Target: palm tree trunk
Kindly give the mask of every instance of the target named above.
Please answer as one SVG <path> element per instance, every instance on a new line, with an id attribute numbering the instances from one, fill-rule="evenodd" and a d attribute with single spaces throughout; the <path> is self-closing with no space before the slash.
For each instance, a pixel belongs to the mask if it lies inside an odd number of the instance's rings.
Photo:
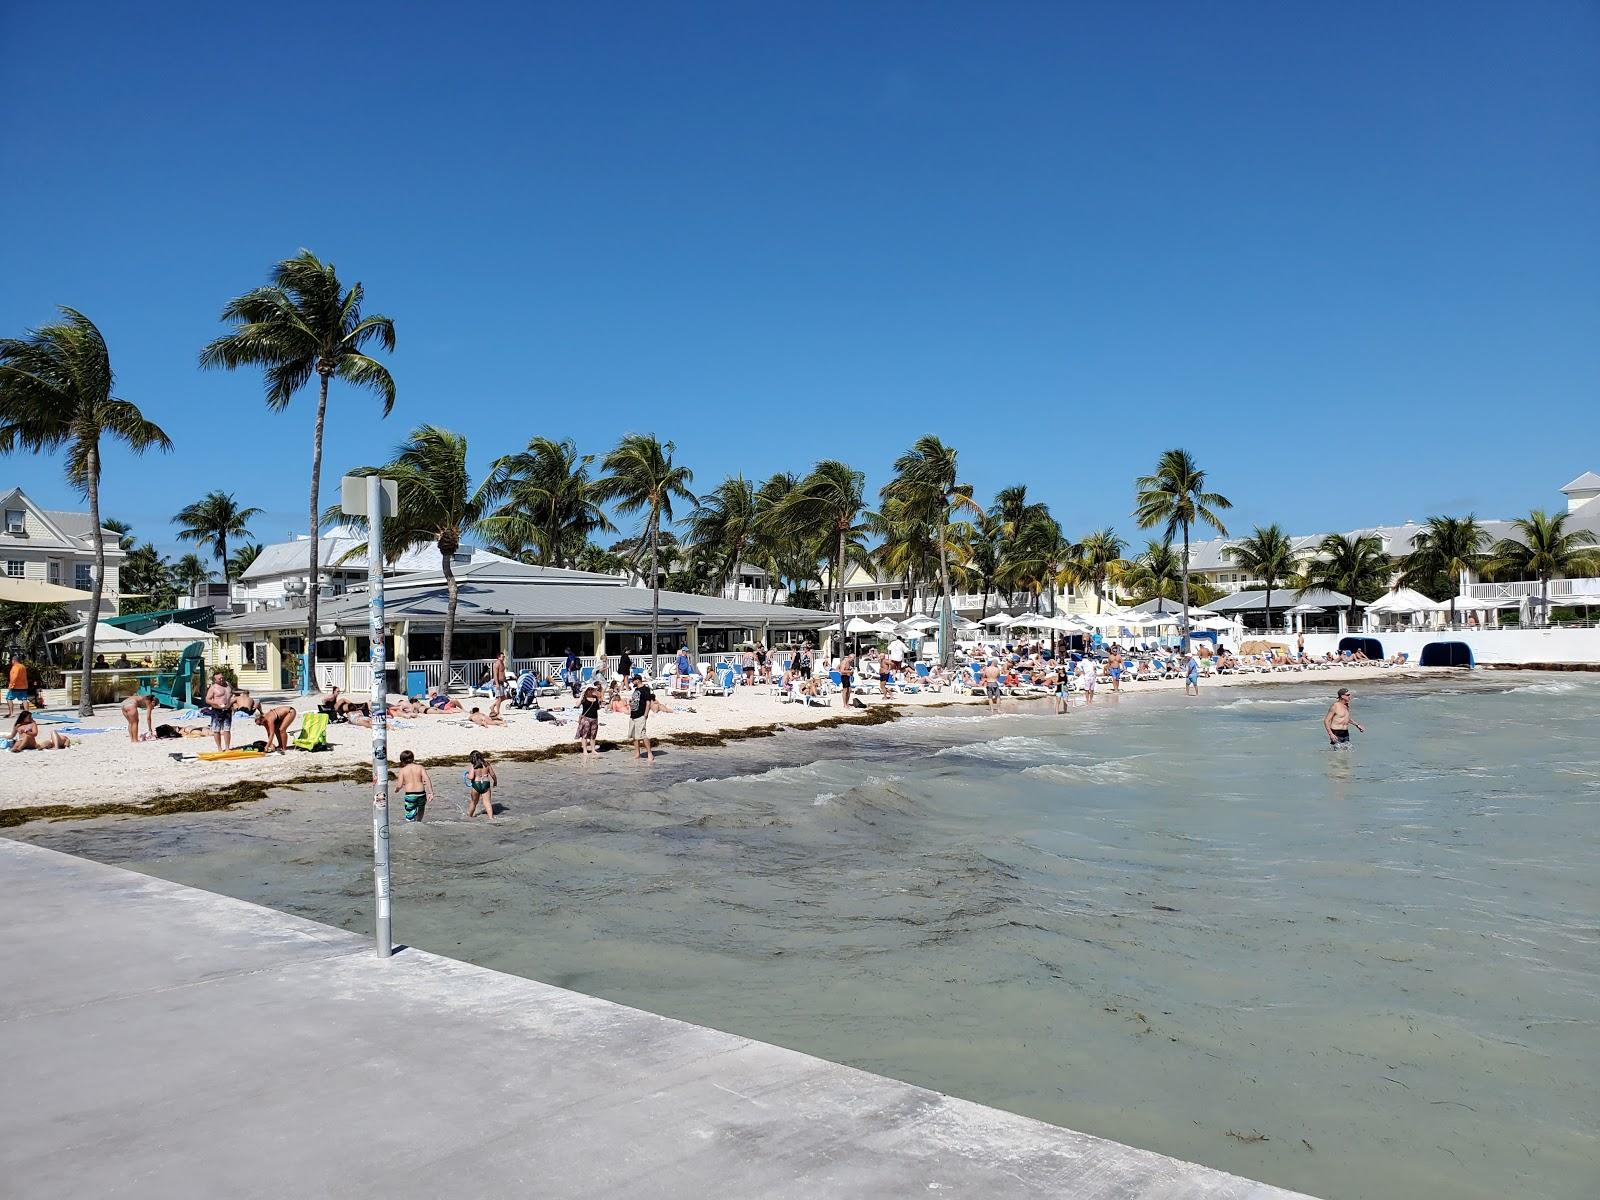
<path id="1" fill-rule="evenodd" d="M 980 617 L 980 621 L 987 617 L 987 600 L 990 590 L 988 581 L 984 581 L 982 593 Z"/>
<path id="2" fill-rule="evenodd" d="M 659 678 L 658 647 L 659 597 L 658 541 L 659 527 L 659 509 L 652 511 L 650 528 L 651 548 L 651 578 L 653 594 L 651 637 L 652 678 Z"/>
<path id="3" fill-rule="evenodd" d="M 845 595 L 843 575 L 846 539 L 846 529 L 840 528 L 838 532 L 833 575 L 838 615 L 839 641 L 839 657 L 842 661 L 845 651 Z"/>
<path id="4" fill-rule="evenodd" d="M 1266 632 L 1270 636 L 1273 630 L 1272 619 L 1272 588 L 1270 579 L 1267 583 L 1265 600 L 1266 608 Z"/>
<path id="5" fill-rule="evenodd" d="M 441 545 L 442 568 L 447 590 L 447 605 L 441 645 L 441 678 L 444 689 L 447 694 L 453 653 L 453 635 L 457 612 L 458 584 L 453 568 L 453 553 L 446 553 Z"/>
<path id="6" fill-rule="evenodd" d="M 95 566 L 91 592 L 92 598 L 82 644 L 82 665 L 80 702 L 78 712 L 81 717 L 90 717 L 93 713 L 91 687 L 94 644 L 103 592 L 105 564 L 103 535 L 101 530 L 98 489 L 100 465 L 97 442 L 88 449 L 87 490 L 94 541 Z"/>
<path id="7" fill-rule="evenodd" d="M 942 667 L 949 668 L 953 662 L 953 648 L 950 633 L 953 629 L 953 599 L 951 591 L 948 562 L 947 527 L 942 519 L 939 530 L 940 544 L 940 583 L 943 608 L 940 620 L 940 662 Z"/>
<path id="8" fill-rule="evenodd" d="M 1188 583 L 1190 554 L 1189 527 L 1187 522 L 1182 522 L 1183 538 L 1183 557 L 1181 567 L 1181 601 L 1182 605 L 1181 622 L 1181 649 L 1186 656 L 1190 651 L 1190 641 L 1188 605 Z"/>
<path id="9" fill-rule="evenodd" d="M 322 459 L 324 431 L 330 372 L 323 370 L 319 364 L 320 388 L 314 431 L 313 461 L 310 485 L 310 520 L 307 636 L 302 671 L 302 694 L 319 692 L 315 675 L 319 588 L 318 584 L 320 471 Z"/>
<path id="10" fill-rule="evenodd" d="M 229 585 L 228 563 L 226 551 L 227 541 L 225 533 L 220 533 L 218 539 L 218 552 L 221 559 L 221 571 L 225 587 Z M 228 590 L 229 609 L 231 610 L 231 586 Z"/>

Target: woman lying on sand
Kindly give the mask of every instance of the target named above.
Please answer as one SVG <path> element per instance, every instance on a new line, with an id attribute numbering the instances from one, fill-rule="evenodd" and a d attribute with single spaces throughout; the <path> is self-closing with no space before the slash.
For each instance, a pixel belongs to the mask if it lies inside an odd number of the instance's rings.
<path id="1" fill-rule="evenodd" d="M 66 735 L 52 731 L 41 733 L 38 724 L 27 709 L 23 709 L 17 718 L 11 736 L 10 751 L 15 752 L 32 749 L 42 750 L 63 749 L 72 744 Z"/>

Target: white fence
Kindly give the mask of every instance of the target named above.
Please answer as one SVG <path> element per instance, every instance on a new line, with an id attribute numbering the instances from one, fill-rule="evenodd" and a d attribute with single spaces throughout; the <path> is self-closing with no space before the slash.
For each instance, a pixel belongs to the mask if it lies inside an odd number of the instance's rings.
<path id="1" fill-rule="evenodd" d="M 1535 580 L 1498 583 L 1479 583 L 1467 585 L 1465 594 L 1475 600 L 1494 601 L 1536 598 L 1543 594 L 1541 584 Z M 1549 584 L 1548 595 L 1552 604 L 1571 602 L 1600 605 L 1600 578 L 1582 578 L 1578 579 L 1552 579 Z"/>

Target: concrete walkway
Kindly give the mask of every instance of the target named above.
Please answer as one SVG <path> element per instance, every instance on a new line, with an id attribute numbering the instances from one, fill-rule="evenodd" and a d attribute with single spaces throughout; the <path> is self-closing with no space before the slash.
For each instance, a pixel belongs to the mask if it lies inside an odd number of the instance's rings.
<path id="1" fill-rule="evenodd" d="M 8 1197 L 473 1197 L 864 1197 L 1285 1198 L 1291 1193 L 973 1104 L 793 1052 L 417 951 L 381 962 L 362 938 L 260 907 L 0 838 L 0 1063 L 0 1190 Z"/>

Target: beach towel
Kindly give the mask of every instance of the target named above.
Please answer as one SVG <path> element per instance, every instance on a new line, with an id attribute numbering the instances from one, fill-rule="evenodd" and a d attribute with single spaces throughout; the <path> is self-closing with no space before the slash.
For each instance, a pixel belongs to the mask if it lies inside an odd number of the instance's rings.
<path id="1" fill-rule="evenodd" d="M 330 748 L 327 738 L 329 719 L 326 713 L 305 713 L 301 719 L 301 728 L 291 744 L 300 749 L 312 751 Z"/>

